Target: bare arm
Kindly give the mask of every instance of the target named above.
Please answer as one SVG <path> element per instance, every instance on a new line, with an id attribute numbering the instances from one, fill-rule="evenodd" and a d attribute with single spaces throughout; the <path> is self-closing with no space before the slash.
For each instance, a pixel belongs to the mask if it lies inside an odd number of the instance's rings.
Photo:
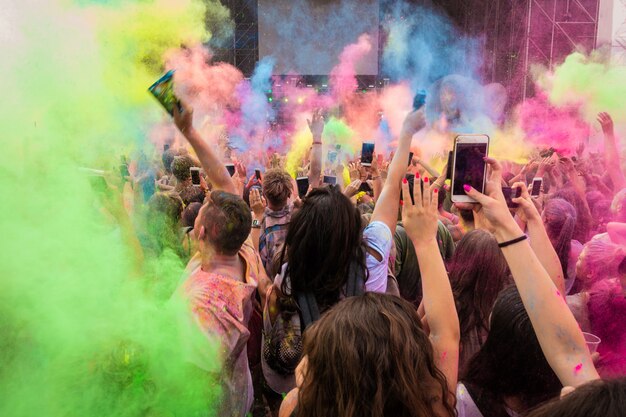
<path id="1" fill-rule="evenodd" d="M 177 106 L 174 106 L 174 120 L 177 127 L 190 143 L 196 153 L 205 172 L 209 180 L 213 186 L 213 190 L 222 190 L 237 195 L 237 189 L 230 176 L 226 168 L 212 148 L 199 134 L 193 127 L 193 113 L 191 109 L 183 105 L 183 114 L 179 113 Z"/>
<path id="2" fill-rule="evenodd" d="M 418 164 L 422 166 L 428 173 L 432 178 L 436 178 L 440 177 L 441 174 L 429 164 L 421 159 L 418 159 Z"/>
<path id="3" fill-rule="evenodd" d="M 459 322 L 451 287 L 436 239 L 438 227 L 437 197 L 438 187 L 428 187 L 428 183 L 424 181 L 424 192 L 421 191 L 420 180 L 416 178 L 413 191 L 415 204 L 411 203 L 411 198 L 405 198 L 402 212 L 403 224 L 406 231 L 414 246 L 422 279 L 423 296 L 423 306 L 430 330 L 429 337 L 435 353 L 434 361 L 438 369 L 445 374 L 450 392 L 455 392 L 458 376 L 458 362 L 460 333 Z M 402 185 L 403 194 L 409 196 L 409 187 L 405 178 Z"/>
<path id="4" fill-rule="evenodd" d="M 419 110 L 411 113 L 406 117 L 398 143 L 398 147 L 388 170 L 387 179 L 383 187 L 371 218 L 371 222 L 380 221 L 386 224 L 391 231 L 392 236 L 394 234 L 397 221 L 398 208 L 400 197 L 400 189 L 399 185 L 405 174 L 406 170 L 406 163 L 408 159 L 410 146 L 413 135 L 419 130 L 425 126 L 425 119 L 423 110 Z"/>
<path id="5" fill-rule="evenodd" d="M 539 261 L 549 275 L 562 297 L 565 297 L 565 285 L 563 273 L 563 269 L 557 254 L 548 236 L 540 214 L 531 199 L 526 186 L 524 183 L 519 182 L 512 186 L 516 188 L 518 187 L 522 189 L 521 198 L 517 199 L 519 206 L 517 213 L 519 217 L 526 225 L 531 247 L 536 255 Z"/>
<path id="6" fill-rule="evenodd" d="M 507 262 L 546 359 L 563 385 L 577 386 L 599 378 L 581 331 L 576 321 L 555 285 L 535 254 L 527 240 L 501 248 Z M 487 196 L 468 186 L 467 194 L 479 203 L 484 214 L 496 229 L 495 236 L 498 242 L 506 242 L 521 236 L 522 232 L 508 210 L 501 189 L 501 168 L 495 160 L 489 159 L 490 173 L 487 185 Z"/>
<path id="7" fill-rule="evenodd" d="M 324 127 L 324 120 L 319 110 L 316 110 L 313 115 L 312 119 L 307 121 L 313 137 L 313 144 L 311 150 L 310 159 L 309 184 L 314 188 L 318 187 L 320 183 L 320 178 L 322 170 L 322 135 Z"/>
<path id="8" fill-rule="evenodd" d="M 613 123 L 611 116 L 607 113 L 598 113 L 598 120 L 602 127 L 604 136 L 604 148 L 606 161 L 607 171 L 610 176 L 615 192 L 625 187 L 626 187 L 626 181 L 623 173 L 621 170 L 618 150 L 616 144 Z"/>

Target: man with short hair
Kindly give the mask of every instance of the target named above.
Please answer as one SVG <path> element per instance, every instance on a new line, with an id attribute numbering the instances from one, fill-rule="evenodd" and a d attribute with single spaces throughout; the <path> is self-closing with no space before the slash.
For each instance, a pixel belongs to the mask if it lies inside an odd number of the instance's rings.
<path id="1" fill-rule="evenodd" d="M 192 158 L 186 155 L 174 157 L 171 164 L 172 175 L 176 178 L 177 183 L 174 189 L 181 198 L 185 206 L 186 206 L 193 202 L 203 202 L 205 197 L 204 191 L 199 187 L 195 187 L 192 182 L 190 168 L 195 167 L 196 165 Z"/>
<path id="2" fill-rule="evenodd" d="M 194 227 L 199 247 L 199 255 L 193 258 L 187 268 L 189 275 L 181 287 L 180 291 L 188 301 L 193 320 L 209 338 L 217 337 L 220 342 L 222 370 L 220 377 L 222 389 L 222 398 L 218 415 L 242 417 L 250 410 L 253 399 L 253 389 L 251 373 L 249 368 L 247 347 L 251 334 L 248 324 L 255 308 L 257 289 L 262 302 L 270 283 L 250 237 L 252 218 L 249 207 L 236 193 L 236 188 L 227 170 L 219 158 L 193 127 L 191 110 L 184 107 L 183 113 L 174 110 L 174 121 L 193 147 L 213 187 L 212 192 L 198 214 Z M 210 371 L 212 364 L 203 365 L 203 359 L 208 352 L 199 352 L 200 358 L 193 361 Z M 176 176 L 176 163 L 172 169 Z"/>
<path id="3" fill-rule="evenodd" d="M 293 208 L 292 204 L 289 204 L 289 199 L 293 192 L 293 184 L 291 176 L 285 171 L 281 169 L 270 169 L 265 174 L 263 181 L 263 193 L 267 203 L 264 215 L 260 225 L 261 232 L 259 242 L 259 252 L 266 271 L 270 272 L 270 266 L 275 254 L 284 243 L 290 221 Z"/>

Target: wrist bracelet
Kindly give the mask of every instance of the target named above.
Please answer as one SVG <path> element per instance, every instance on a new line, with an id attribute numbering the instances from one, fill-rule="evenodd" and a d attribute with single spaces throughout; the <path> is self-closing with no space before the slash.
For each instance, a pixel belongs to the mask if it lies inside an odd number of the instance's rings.
<path id="1" fill-rule="evenodd" d="M 503 248 L 525 240 L 528 238 L 527 235 L 523 235 L 519 237 L 511 240 L 500 243 L 498 243 L 499 248 Z"/>
<path id="2" fill-rule="evenodd" d="M 313 141 L 313 145 L 322 145 L 322 142 L 319 142 Z"/>

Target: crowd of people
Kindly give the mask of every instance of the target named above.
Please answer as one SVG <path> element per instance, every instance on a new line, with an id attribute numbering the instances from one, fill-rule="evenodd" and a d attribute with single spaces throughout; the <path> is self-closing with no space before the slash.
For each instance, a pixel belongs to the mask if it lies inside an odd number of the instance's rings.
<path id="1" fill-rule="evenodd" d="M 488 168 L 484 194 L 466 184 L 465 191 L 477 203 L 452 203 L 447 168 L 438 171 L 421 159 L 411 140 L 427 123 L 422 109 L 407 115 L 392 155 L 375 155 L 370 166 L 362 165 L 358 154 L 331 161 L 325 157 L 324 116 L 316 111 L 309 122 L 312 144 L 299 172 L 310 184 L 304 193 L 285 169 L 283 155 L 266 155 L 263 168 L 250 173 L 238 155 L 225 156 L 193 127 L 193 110 L 184 104 L 174 110 L 174 123 L 188 143 L 164 150 L 158 166 L 138 160 L 127 178 L 147 205 L 145 231 L 126 235 L 136 252 L 173 250 L 188 266 L 175 296 L 184 297 L 198 330 L 219 342 L 222 370 L 214 382 L 222 388 L 219 416 L 458 416 L 462 417 L 569 416 L 618 416 L 626 414 L 626 267 L 626 184 L 610 114 L 598 114 L 604 137 L 603 153 L 590 153 L 582 146 L 576 156 L 563 155 L 553 149 L 537 149 L 525 164 L 486 158 Z M 511 209 L 504 199 L 503 186 L 521 190 Z M 541 190 L 528 190 L 535 178 L 542 178 Z M 324 176 L 335 176 L 336 184 L 325 184 Z M 350 172 L 350 182 L 342 180 L 344 168 Z"/>

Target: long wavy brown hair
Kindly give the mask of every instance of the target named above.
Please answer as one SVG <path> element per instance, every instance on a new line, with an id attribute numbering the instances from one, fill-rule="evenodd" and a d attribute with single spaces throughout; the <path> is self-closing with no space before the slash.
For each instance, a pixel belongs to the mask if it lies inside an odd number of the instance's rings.
<path id="1" fill-rule="evenodd" d="M 336 305 L 305 332 L 304 354 L 309 359 L 298 395 L 297 417 L 354 417 L 358 416 L 379 417 L 388 416 L 409 417 L 454 416 L 454 397 L 447 388 L 445 376 L 436 368 L 433 358 L 433 350 L 428 337 L 422 329 L 420 320 L 412 304 L 398 297 L 384 294 L 366 293 L 365 295 L 346 299 Z"/>

